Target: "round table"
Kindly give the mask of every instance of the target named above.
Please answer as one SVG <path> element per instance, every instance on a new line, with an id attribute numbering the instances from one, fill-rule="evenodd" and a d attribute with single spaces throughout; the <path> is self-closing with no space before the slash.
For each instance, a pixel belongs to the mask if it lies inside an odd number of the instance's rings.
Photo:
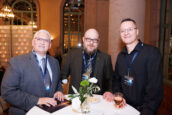
<path id="1" fill-rule="evenodd" d="M 140 113 L 140 112 L 136 110 L 136 109 L 131 106 L 127 104 L 124 108 L 118 109 L 114 107 L 114 102 L 108 102 L 104 99 L 103 99 L 101 95 L 93 95 L 100 99 L 100 100 L 101 101 L 90 104 L 90 113 L 84 114 L 87 115 L 139 115 Z M 39 108 L 40 107 L 35 106 L 32 108 L 31 109 L 26 115 L 39 115 L 37 114 L 44 115 L 69 115 L 67 114 L 74 115 L 81 115 L 81 113 L 76 113 L 72 111 L 72 108 L 70 104 L 69 106 L 68 106 L 64 108 L 59 110 L 52 113 L 47 112 Z"/>

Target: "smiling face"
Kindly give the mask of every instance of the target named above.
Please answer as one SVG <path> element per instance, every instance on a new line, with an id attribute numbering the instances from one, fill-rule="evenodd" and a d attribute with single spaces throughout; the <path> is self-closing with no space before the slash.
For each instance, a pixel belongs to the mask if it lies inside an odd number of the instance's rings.
<path id="1" fill-rule="evenodd" d="M 98 46 L 99 42 L 99 36 L 98 32 L 94 29 L 90 29 L 86 31 L 84 36 L 83 39 L 83 46 L 86 53 L 90 55 L 91 54 L 92 54 L 97 51 Z"/>
<path id="2" fill-rule="evenodd" d="M 33 50 L 38 54 L 42 56 L 45 56 L 48 50 L 51 46 L 51 42 L 50 38 L 47 33 L 43 32 L 39 32 L 32 41 Z"/>
<path id="3" fill-rule="evenodd" d="M 124 21 L 126 22 L 122 22 L 120 28 L 120 36 L 122 40 L 126 45 L 130 45 L 134 44 L 138 41 L 137 37 L 139 32 L 135 24 L 131 21 Z"/>

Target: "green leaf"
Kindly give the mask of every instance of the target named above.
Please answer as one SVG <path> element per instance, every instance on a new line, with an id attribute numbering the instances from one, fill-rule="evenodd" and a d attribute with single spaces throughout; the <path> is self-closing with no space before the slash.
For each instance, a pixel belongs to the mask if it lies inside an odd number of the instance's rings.
<path id="1" fill-rule="evenodd" d="M 86 97 L 82 96 L 80 96 L 81 104 L 85 101 Z"/>
<path id="2" fill-rule="evenodd" d="M 80 96 L 75 94 L 71 94 L 68 96 L 70 101 L 72 101 L 73 98 L 78 97 Z"/>
<path id="3" fill-rule="evenodd" d="M 95 93 L 99 91 L 100 89 L 100 88 L 92 83 L 88 83 L 90 82 L 88 80 L 84 80 L 80 82 L 80 86 L 77 94 L 73 94 L 69 95 L 70 100 L 71 100 L 76 97 L 80 97 L 79 98 L 81 102 L 81 104 L 84 102 L 88 95 L 89 96 L 93 96 L 93 93 Z"/>
<path id="4" fill-rule="evenodd" d="M 81 81 L 80 85 L 84 87 L 85 86 L 89 86 L 89 82 L 86 80 L 82 80 L 84 81 Z"/>

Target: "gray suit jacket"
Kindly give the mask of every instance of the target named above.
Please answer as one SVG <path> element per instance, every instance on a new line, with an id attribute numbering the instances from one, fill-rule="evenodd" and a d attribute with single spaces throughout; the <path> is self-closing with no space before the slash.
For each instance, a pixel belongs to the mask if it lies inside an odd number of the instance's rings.
<path id="1" fill-rule="evenodd" d="M 1 89 L 3 99 L 7 101 L 11 105 L 9 113 L 11 115 L 23 115 L 30 109 L 35 105 L 37 104 L 39 97 L 45 97 L 46 90 L 45 89 L 42 76 L 40 69 L 32 52 L 28 54 L 11 58 L 8 64 L 8 67 L 3 78 Z M 49 97 L 53 97 L 54 93 L 57 91 L 61 91 L 62 89 L 60 77 L 60 70 L 58 61 L 50 56 L 48 56 L 48 61 L 49 61 L 52 72 L 52 82 L 51 89 L 49 95 Z"/>
<path id="2" fill-rule="evenodd" d="M 82 49 L 77 49 L 79 48 L 75 49 L 74 49 L 67 54 L 65 58 L 62 66 L 61 75 L 63 78 L 63 79 L 71 75 L 71 82 L 69 88 L 69 93 L 73 93 L 71 86 L 72 85 L 78 90 L 80 85 L 82 70 Z M 99 85 L 101 89 L 101 93 L 103 93 L 108 90 L 111 90 L 112 88 L 112 81 L 113 71 L 112 67 L 111 58 L 110 56 L 98 50 L 96 57 L 95 67 L 94 72 L 94 78 L 95 76 L 98 80 L 98 85 Z"/>

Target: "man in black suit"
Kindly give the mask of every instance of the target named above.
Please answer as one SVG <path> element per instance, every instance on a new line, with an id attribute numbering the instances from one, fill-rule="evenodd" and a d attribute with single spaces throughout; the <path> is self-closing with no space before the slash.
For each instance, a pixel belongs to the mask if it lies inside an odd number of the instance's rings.
<path id="1" fill-rule="evenodd" d="M 46 54 L 48 50 L 51 46 L 51 37 L 48 31 L 44 30 L 39 30 L 41 31 L 36 32 L 32 41 L 33 50 L 30 53 L 12 58 L 9 60 L 8 67 L 3 78 L 1 89 L 3 99 L 7 101 L 11 106 L 9 111 L 9 115 L 25 115 L 27 111 L 28 111 L 34 106 L 37 104 L 39 105 L 54 106 L 57 104 L 55 100 L 56 97 L 59 100 L 63 100 L 64 96 L 62 92 L 62 88 L 60 78 L 60 73 L 59 64 L 57 60 L 50 56 Z"/>
<path id="2" fill-rule="evenodd" d="M 67 55 L 63 64 L 61 74 L 63 78 L 67 78 L 70 74 L 71 75 L 71 79 L 69 93 L 73 93 L 71 86 L 72 85 L 78 90 L 80 85 L 80 81 L 84 79 L 87 79 L 91 77 L 96 77 L 98 80 L 98 84 L 101 90 L 101 93 L 105 93 L 103 92 L 106 91 L 111 90 L 111 80 L 113 72 L 111 60 L 111 57 L 97 49 L 100 41 L 98 32 L 94 29 L 88 29 L 85 33 L 84 37 L 83 38 L 83 48 L 77 48 L 70 51 L 69 52 Z"/>

